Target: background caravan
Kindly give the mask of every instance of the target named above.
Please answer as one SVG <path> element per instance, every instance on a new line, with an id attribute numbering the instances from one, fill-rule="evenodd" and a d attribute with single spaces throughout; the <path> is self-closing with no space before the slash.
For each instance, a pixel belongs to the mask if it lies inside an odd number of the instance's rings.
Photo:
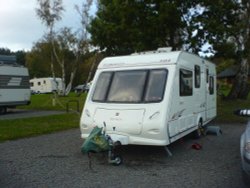
<path id="1" fill-rule="evenodd" d="M 88 94 L 81 117 L 80 123 L 81 137 L 86 139 L 94 126 L 102 127 L 105 121 L 107 134 L 115 141 L 119 141 L 123 145 L 129 144 L 146 145 L 165 146 L 186 135 L 192 132 L 199 137 L 202 131 L 198 128 L 203 126 L 216 117 L 216 74 L 215 65 L 195 55 L 181 51 L 170 52 L 162 49 L 156 51 L 116 57 L 108 57 L 101 61 L 96 72 L 91 89 Z"/>
<path id="2" fill-rule="evenodd" d="M 49 77 L 45 78 L 34 78 L 30 80 L 31 90 L 33 94 L 37 94 L 50 93 L 55 92 L 59 93 L 62 92 L 63 88 L 62 90 L 63 85 L 62 80 L 61 78 L 56 78 Z"/>
<path id="3" fill-rule="evenodd" d="M 16 57 L 14 56 L 8 56 L 0 55 L 0 114 L 5 113 L 9 107 L 15 107 L 19 105 L 28 105 L 30 102 L 30 95 L 29 76 L 28 69 L 16 63 Z"/>

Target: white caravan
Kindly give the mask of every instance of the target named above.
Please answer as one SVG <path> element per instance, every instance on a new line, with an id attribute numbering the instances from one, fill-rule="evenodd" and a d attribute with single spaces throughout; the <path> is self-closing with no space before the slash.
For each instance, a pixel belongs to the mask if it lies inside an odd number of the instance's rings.
<path id="1" fill-rule="evenodd" d="M 30 95 L 29 74 L 27 68 L 23 67 L 23 66 L 11 63 L 6 64 L 2 61 L 0 64 L 0 113 L 5 113 L 8 107 L 14 107 L 20 105 L 26 105 L 30 103 Z"/>
<path id="2" fill-rule="evenodd" d="M 201 133 L 200 128 L 216 117 L 216 74 L 215 65 L 200 57 L 183 51 L 177 51 L 173 52 L 159 48 L 157 51 L 144 53 L 134 54 L 128 56 L 112 57 L 105 58 L 99 65 L 94 78 L 92 86 L 88 94 L 81 117 L 80 123 L 81 137 L 86 139 L 94 126 L 103 127 L 106 123 L 106 132 L 114 141 L 118 141 L 123 145 L 129 144 L 146 145 L 165 146 L 190 133 L 193 132 L 199 135 Z"/>
<path id="3" fill-rule="evenodd" d="M 31 89 L 32 93 L 40 94 L 41 93 L 50 93 L 55 92 L 59 93 L 62 92 L 62 79 L 60 78 L 53 78 L 50 77 L 46 78 L 35 78 L 30 80 Z"/>

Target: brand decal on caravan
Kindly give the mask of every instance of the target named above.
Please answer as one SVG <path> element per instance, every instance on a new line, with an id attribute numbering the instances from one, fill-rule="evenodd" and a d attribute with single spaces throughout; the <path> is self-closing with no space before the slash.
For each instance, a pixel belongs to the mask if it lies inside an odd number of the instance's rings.
<path id="1" fill-rule="evenodd" d="M 0 75 L 0 87 L 4 89 L 12 89 L 25 88 L 23 89 L 29 88 L 29 77 L 27 76 L 16 76 L 4 75 Z"/>
<path id="2" fill-rule="evenodd" d="M 10 86 L 20 86 L 22 79 L 21 77 L 12 77 L 9 81 L 7 85 Z"/>

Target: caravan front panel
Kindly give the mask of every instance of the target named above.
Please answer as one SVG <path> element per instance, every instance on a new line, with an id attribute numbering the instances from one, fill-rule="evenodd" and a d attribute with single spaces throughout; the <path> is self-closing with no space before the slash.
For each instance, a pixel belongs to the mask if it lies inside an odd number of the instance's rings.
<path id="1" fill-rule="evenodd" d="M 93 126 L 103 127 L 105 123 L 107 133 L 112 136 L 117 135 L 126 136 L 128 139 L 128 144 L 164 145 L 167 143 L 166 138 L 166 130 L 163 130 L 165 127 L 162 122 L 166 121 L 166 108 L 162 108 L 162 103 L 165 103 L 164 98 L 167 83 L 168 73 L 168 68 L 161 66 L 157 68 L 148 68 L 142 67 L 135 69 L 130 69 L 128 68 L 124 70 L 119 69 L 105 70 L 100 70 L 96 73 L 96 77 L 93 82 L 93 86 L 86 101 L 88 104 L 84 109 L 81 120 L 82 124 L 81 125 L 82 137 L 85 138 L 91 130 Z"/>
<path id="2" fill-rule="evenodd" d="M 137 135 L 141 133 L 143 124 L 145 109 L 115 109 L 97 108 L 94 115 L 94 122 L 98 125 L 103 125 L 104 121 L 106 125 L 106 130 L 110 132 L 111 131 L 122 134 L 132 134 Z"/>

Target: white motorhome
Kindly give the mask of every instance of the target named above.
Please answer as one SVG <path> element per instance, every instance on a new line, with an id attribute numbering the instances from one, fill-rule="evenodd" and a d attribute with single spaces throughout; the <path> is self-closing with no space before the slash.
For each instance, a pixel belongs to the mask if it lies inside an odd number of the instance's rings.
<path id="1" fill-rule="evenodd" d="M 14 107 L 20 105 L 26 105 L 30 103 L 30 95 L 29 74 L 27 68 L 24 67 L 15 63 L 6 63 L 5 61 L 1 61 L 1 59 L 10 59 L 8 57 L 4 57 L 4 58 L 1 55 L 0 62 L 0 113 L 5 113 L 8 107 Z"/>
<path id="2" fill-rule="evenodd" d="M 60 78 L 56 78 L 49 77 L 45 78 L 34 78 L 30 80 L 31 89 L 32 93 L 40 94 L 45 93 L 50 93 L 55 92 L 59 93 L 62 92 L 62 79 Z"/>
<path id="3" fill-rule="evenodd" d="M 86 139 L 94 126 L 103 127 L 106 123 L 106 132 L 114 141 L 118 141 L 123 145 L 129 144 L 146 145 L 165 146 L 190 133 L 193 132 L 200 136 L 202 127 L 216 117 L 216 74 L 215 65 L 204 59 L 196 55 L 181 51 L 176 51 L 172 52 L 167 49 L 162 48 L 152 52 L 133 54 L 128 56 L 112 57 L 105 58 L 99 65 L 94 78 L 92 86 L 88 94 L 81 117 L 80 123 L 81 137 Z"/>

